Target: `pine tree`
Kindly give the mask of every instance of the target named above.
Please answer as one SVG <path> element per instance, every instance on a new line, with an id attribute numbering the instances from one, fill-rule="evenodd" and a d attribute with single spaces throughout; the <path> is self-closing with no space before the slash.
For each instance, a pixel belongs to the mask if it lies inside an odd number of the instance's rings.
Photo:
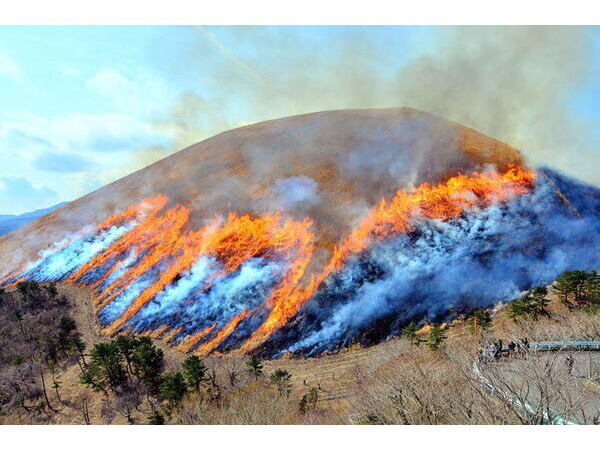
<path id="1" fill-rule="evenodd" d="M 71 317 L 67 316 L 63 316 L 60 320 L 59 325 L 59 330 L 57 338 L 57 344 L 62 352 L 66 355 L 72 350 L 75 344 L 75 338 L 70 334 L 77 329 L 76 323 Z"/>
<path id="2" fill-rule="evenodd" d="M 153 410 L 150 416 L 148 416 L 147 420 L 147 424 L 150 425 L 164 425 L 165 421 L 164 417 L 157 409 L 153 409 Z"/>
<path id="3" fill-rule="evenodd" d="M 183 398 L 187 390 L 185 380 L 183 376 L 179 371 L 173 374 L 168 374 L 163 377 L 160 386 L 160 394 L 164 399 L 168 400 L 171 406 L 174 407 L 178 406 Z"/>
<path id="4" fill-rule="evenodd" d="M 116 338 L 114 342 L 117 348 L 124 360 L 129 374 L 133 376 L 133 371 L 132 364 L 134 357 L 134 352 L 138 346 L 140 342 L 134 337 L 121 335 Z"/>
<path id="5" fill-rule="evenodd" d="M 254 355 L 251 355 L 249 359 L 246 363 L 248 372 L 253 375 L 256 379 L 262 375 L 263 371 L 263 366 L 258 356 Z"/>
<path id="6" fill-rule="evenodd" d="M 544 286 L 540 286 L 535 288 L 530 292 L 531 296 L 531 302 L 533 303 L 533 307 L 537 310 L 538 314 L 549 316 L 547 309 L 548 305 L 549 305 L 550 301 L 547 297 L 548 293 L 548 288 Z"/>
<path id="7" fill-rule="evenodd" d="M 575 307 L 580 306 L 585 296 L 585 290 L 586 282 L 589 278 L 589 274 L 585 271 L 565 271 L 557 278 L 553 287 L 560 297 L 562 302 L 569 307 Z"/>
<path id="8" fill-rule="evenodd" d="M 445 332 L 439 325 L 434 325 L 431 329 L 428 341 L 427 342 L 427 346 L 432 350 L 438 350 L 441 346 L 444 340 L 446 339 Z"/>
<path id="9" fill-rule="evenodd" d="M 479 309 L 474 311 L 470 321 L 470 327 L 473 334 L 479 334 L 484 332 L 491 327 L 492 320 L 490 315 L 488 311 L 484 309 Z"/>
<path id="10" fill-rule="evenodd" d="M 285 395 L 289 396 L 291 392 L 291 375 L 287 370 L 278 369 L 270 375 L 270 381 L 271 383 L 277 386 L 278 391 L 281 395 Z"/>
<path id="11" fill-rule="evenodd" d="M 189 386 L 193 388 L 196 391 L 198 391 L 202 383 L 208 380 L 207 373 L 207 369 L 203 361 L 196 355 L 192 355 L 187 358 L 182 364 L 183 374 Z"/>
<path id="12" fill-rule="evenodd" d="M 542 286 L 543 287 L 537 287 L 524 294 L 518 299 L 512 301 L 508 304 L 507 311 L 508 316 L 510 317 L 516 322 L 522 317 L 534 320 L 538 320 L 541 315 L 549 316 L 547 309 L 550 300 L 546 297 L 548 292 L 547 288 Z"/>
<path id="13" fill-rule="evenodd" d="M 587 282 L 586 290 L 588 299 L 589 306 L 593 308 L 597 308 L 600 304 L 600 275 L 596 271 L 592 271 L 589 276 Z"/>
<path id="14" fill-rule="evenodd" d="M 101 370 L 99 364 L 92 364 L 84 370 L 80 376 L 80 383 L 84 385 L 91 386 L 94 390 L 105 393 L 103 394 L 108 397 L 109 393 L 105 386 L 105 381 L 103 378 Z"/>
<path id="15" fill-rule="evenodd" d="M 143 337 L 138 339 L 132 354 L 131 359 L 132 368 L 135 375 L 146 384 L 147 388 L 152 392 L 156 392 L 161 382 L 161 375 L 164 369 L 164 353 L 154 345 L 149 337 Z"/>
<path id="16" fill-rule="evenodd" d="M 113 342 L 108 342 L 104 343 L 99 343 L 95 345 L 91 352 L 91 367 L 87 369 L 94 377 L 97 383 L 101 385 L 106 385 L 112 389 L 122 386 L 126 381 L 126 374 L 123 365 L 123 361 L 118 349 Z"/>
<path id="17" fill-rule="evenodd" d="M 559 294 L 562 302 L 570 308 L 581 307 L 585 307 L 589 308 L 600 304 L 600 277 L 596 271 L 587 272 L 583 271 L 566 271 L 558 277 L 553 286 L 554 290 Z"/>
<path id="18" fill-rule="evenodd" d="M 87 366 L 87 364 L 85 360 L 85 355 L 84 353 L 86 346 L 85 342 L 80 338 L 75 338 L 73 341 L 73 345 L 78 354 L 77 360 L 82 370 Z"/>
<path id="19" fill-rule="evenodd" d="M 419 345 L 421 341 L 418 336 L 417 333 L 418 329 L 416 325 L 412 322 L 411 323 L 402 329 L 402 335 L 409 340 L 409 342 L 413 345 Z"/>

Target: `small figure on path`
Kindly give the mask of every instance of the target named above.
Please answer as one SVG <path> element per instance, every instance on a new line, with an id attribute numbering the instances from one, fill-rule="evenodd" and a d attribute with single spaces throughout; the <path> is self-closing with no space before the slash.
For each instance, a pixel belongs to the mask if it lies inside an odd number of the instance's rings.
<path id="1" fill-rule="evenodd" d="M 508 349 L 508 356 L 512 356 L 514 354 L 516 347 L 516 346 L 515 342 L 511 341 L 508 345 L 507 347 Z"/>
<path id="2" fill-rule="evenodd" d="M 498 361 L 502 355 L 503 349 L 503 343 L 501 339 L 498 340 L 498 341 L 494 343 L 493 354 L 494 360 Z"/>
<path id="3" fill-rule="evenodd" d="M 565 359 L 565 364 L 567 367 L 569 377 L 570 376 L 572 375 L 572 372 L 575 361 L 573 357 L 570 355 L 568 355 Z"/>

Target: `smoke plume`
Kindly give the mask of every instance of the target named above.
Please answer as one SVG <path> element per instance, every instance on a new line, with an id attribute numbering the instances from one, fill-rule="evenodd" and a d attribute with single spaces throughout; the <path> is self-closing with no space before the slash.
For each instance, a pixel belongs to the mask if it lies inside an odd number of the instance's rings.
<path id="1" fill-rule="evenodd" d="M 596 183 L 600 178 L 596 165 L 586 163 L 597 157 L 598 141 L 593 132 L 596 125 L 584 117 L 576 116 L 572 105 L 575 94 L 585 92 L 598 68 L 594 62 L 592 30 L 582 27 L 452 27 L 430 30 L 427 41 L 418 30 L 411 30 L 411 39 L 399 38 L 382 45 L 369 27 L 340 29 L 328 34 L 321 40 L 310 41 L 301 30 L 290 27 L 277 28 L 247 27 L 225 29 L 229 40 L 256 51 L 238 57 L 218 39 L 216 32 L 200 27 L 195 41 L 188 42 L 181 55 L 190 77 L 202 79 L 204 96 L 191 92 L 182 95 L 167 112 L 158 127 L 170 130 L 176 143 L 174 150 L 234 127 L 265 120 L 316 111 L 358 108 L 411 107 L 437 114 L 488 134 L 521 150 L 534 163 L 549 164 L 579 178 Z M 386 46 L 405 46 L 405 59 L 395 62 Z"/>

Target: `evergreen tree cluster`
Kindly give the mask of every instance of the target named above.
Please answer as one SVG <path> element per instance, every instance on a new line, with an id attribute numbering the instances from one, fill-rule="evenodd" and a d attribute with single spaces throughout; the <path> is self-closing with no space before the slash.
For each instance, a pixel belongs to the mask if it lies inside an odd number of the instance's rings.
<path id="1" fill-rule="evenodd" d="M 87 385 L 100 392 L 104 393 L 107 399 L 112 396 L 115 409 L 123 414 L 129 421 L 133 421 L 133 413 L 140 405 L 143 394 L 150 400 L 152 405 L 165 403 L 167 413 L 180 405 L 188 390 L 198 391 L 208 379 L 206 365 L 197 355 L 189 356 L 182 364 L 182 371 L 171 373 L 165 373 L 164 352 L 157 348 L 149 337 L 120 336 L 110 341 L 96 344 L 89 354 L 90 360 L 82 372 L 80 379 L 82 384 Z M 157 424 L 164 423 L 164 415 L 155 407 L 152 414 L 148 419 L 149 423 Z"/>
<path id="2" fill-rule="evenodd" d="M 489 312 L 485 309 L 479 309 L 474 311 L 470 319 L 470 329 L 472 333 L 476 335 L 480 335 L 487 331 L 491 327 L 492 323 L 492 319 Z"/>
<path id="3" fill-rule="evenodd" d="M 566 271 L 558 277 L 553 286 L 555 290 L 564 304 L 571 308 L 578 308 L 582 307 L 596 309 L 600 306 L 600 275 L 595 271 L 588 271 L 590 272 L 575 270 L 577 271 Z"/>
<path id="4" fill-rule="evenodd" d="M 526 318 L 534 320 L 538 320 L 541 315 L 548 316 L 547 307 L 550 301 L 547 297 L 548 293 L 548 289 L 544 286 L 540 286 L 535 288 L 521 296 L 520 298 L 512 301 L 508 304 L 507 313 L 509 317 L 516 321 L 522 318 Z"/>

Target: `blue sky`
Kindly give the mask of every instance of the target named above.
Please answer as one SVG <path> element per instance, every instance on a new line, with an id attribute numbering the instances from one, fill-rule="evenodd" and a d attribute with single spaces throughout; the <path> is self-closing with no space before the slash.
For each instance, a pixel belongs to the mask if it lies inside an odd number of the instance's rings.
<path id="1" fill-rule="evenodd" d="M 597 68 L 600 57 L 597 29 L 523 30 L 420 27 L 126 27 L 4 27 L 0 29 L 0 214 L 21 213 L 78 197 L 184 147 L 226 129 L 263 120 L 317 110 L 370 107 L 414 106 L 446 116 L 513 143 L 535 162 L 548 163 L 591 182 L 599 183 L 598 164 L 600 85 Z"/>

